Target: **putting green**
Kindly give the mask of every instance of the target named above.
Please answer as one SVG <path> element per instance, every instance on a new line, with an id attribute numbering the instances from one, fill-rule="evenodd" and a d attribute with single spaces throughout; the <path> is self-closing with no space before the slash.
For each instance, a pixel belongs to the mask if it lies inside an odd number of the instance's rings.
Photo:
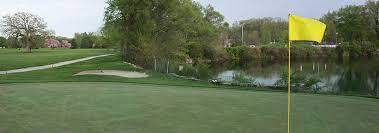
<path id="1" fill-rule="evenodd" d="M 186 132 L 191 133 L 195 132 L 210 133 L 228 133 L 232 132 L 241 133 L 249 132 L 266 133 L 281 133 L 286 132 L 286 93 L 275 92 L 244 91 L 210 88 L 202 88 L 133 84 L 119 83 L 22 83 L 20 84 L 0 84 L 0 132 L 112 132 L 181 133 Z M 379 99 L 339 96 L 313 95 L 308 94 L 294 94 L 293 131 L 300 133 L 370 133 L 379 132 Z"/>

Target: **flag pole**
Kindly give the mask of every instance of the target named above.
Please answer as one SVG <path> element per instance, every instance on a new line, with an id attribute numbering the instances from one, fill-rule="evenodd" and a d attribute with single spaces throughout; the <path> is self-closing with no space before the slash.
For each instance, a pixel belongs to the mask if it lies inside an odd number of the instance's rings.
<path id="1" fill-rule="evenodd" d="M 287 99 L 288 99 L 287 103 L 288 103 L 287 107 L 288 111 L 287 109 L 288 115 L 287 113 L 288 117 L 287 115 L 288 119 L 287 120 L 288 125 L 287 129 L 288 127 L 288 133 L 290 133 L 290 119 L 291 103 L 291 93 L 290 95 L 291 91 L 291 58 L 290 60 L 291 56 L 290 49 L 291 42 L 289 40 L 288 45 L 288 92 Z"/>
<path id="2" fill-rule="evenodd" d="M 291 129 L 290 131 L 290 116 L 291 112 L 290 114 L 291 108 L 290 110 L 291 106 L 291 93 L 290 95 L 291 91 L 291 46 L 290 35 L 288 37 L 288 89 L 287 100 L 288 98 L 287 105 L 287 127 L 288 125 L 287 129 L 288 131 L 286 132 L 290 133 Z M 290 18 L 290 13 L 288 16 L 288 21 Z M 291 29 L 289 23 L 289 30 Z M 290 31 L 288 32 L 290 33 Z"/>

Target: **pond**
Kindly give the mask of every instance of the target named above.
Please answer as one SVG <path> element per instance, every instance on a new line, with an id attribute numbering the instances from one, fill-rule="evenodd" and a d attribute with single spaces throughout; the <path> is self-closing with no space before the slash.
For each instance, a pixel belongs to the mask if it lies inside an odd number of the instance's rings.
<path id="1" fill-rule="evenodd" d="M 322 60 L 318 59 L 316 60 L 297 60 L 291 62 L 291 71 L 295 74 L 300 74 L 306 77 L 317 77 L 321 81 L 316 84 L 319 92 L 324 92 L 336 94 L 349 94 L 358 95 L 379 96 L 379 59 L 334 59 Z M 258 62 L 252 62 L 247 65 L 242 66 L 227 64 L 218 67 L 212 70 L 215 70 L 213 78 L 225 82 L 229 82 L 235 80 L 235 77 L 239 75 L 253 79 L 256 84 L 263 86 L 275 86 L 277 81 L 281 79 L 282 75 L 287 72 L 287 62 L 260 61 Z"/>

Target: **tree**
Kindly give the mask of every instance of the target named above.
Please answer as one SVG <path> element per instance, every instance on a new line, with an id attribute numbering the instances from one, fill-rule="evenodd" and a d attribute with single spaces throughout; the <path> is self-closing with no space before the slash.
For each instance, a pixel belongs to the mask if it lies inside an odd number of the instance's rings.
<path id="1" fill-rule="evenodd" d="M 266 18 L 255 18 L 247 20 L 243 20 L 238 23 L 234 24 L 231 28 L 230 36 L 233 41 L 234 45 L 237 45 L 242 44 L 241 39 L 241 32 L 242 23 L 244 26 L 244 43 L 252 45 L 250 44 L 258 45 L 267 44 L 271 42 L 286 42 L 287 39 L 286 34 L 288 34 L 288 25 L 287 21 L 284 20 L 279 18 L 272 18 L 268 17 Z"/>
<path id="2" fill-rule="evenodd" d="M 275 28 L 270 26 L 272 25 L 266 24 L 264 26 L 263 24 L 260 28 L 262 29 L 260 29 L 261 33 L 259 34 L 261 34 L 260 39 L 261 37 L 261 42 L 264 44 L 269 44 L 271 42 L 272 34 L 271 36 L 272 31 L 270 31 L 274 29 Z"/>
<path id="3" fill-rule="evenodd" d="M 54 49 L 57 48 L 58 48 L 62 45 L 61 42 L 55 39 L 46 39 L 45 44 L 44 43 L 45 47 Z"/>
<path id="4" fill-rule="evenodd" d="M 146 61 L 154 57 L 158 57 L 171 60 L 182 61 L 189 58 L 193 55 L 191 58 L 207 58 L 214 54 L 204 54 L 204 51 L 216 51 L 209 49 L 210 45 L 215 46 L 219 40 L 222 29 L 225 29 L 225 25 L 223 21 L 223 16 L 219 13 L 214 11 L 213 7 L 209 6 L 205 8 L 198 3 L 187 0 L 152 0 L 148 1 L 132 0 L 109 0 L 108 3 L 105 14 L 105 24 L 102 30 L 106 39 L 121 46 L 124 60 L 141 65 Z M 192 54 L 195 52 L 189 52 L 189 49 L 195 49 L 200 51 L 194 53 L 202 53 L 203 55 Z"/>
<path id="5" fill-rule="evenodd" d="M 0 49 L 2 47 L 6 47 L 6 43 L 7 39 L 5 37 L 1 37 L 0 35 Z"/>
<path id="6" fill-rule="evenodd" d="M 351 5 L 344 8 L 341 8 L 337 13 L 338 17 L 336 21 L 337 21 L 337 25 L 336 23 L 338 33 L 342 35 L 345 41 L 359 41 L 366 40 L 368 39 L 368 35 L 367 31 L 369 31 L 369 28 L 367 22 L 365 10 L 364 6 L 355 6 Z"/>
<path id="7" fill-rule="evenodd" d="M 71 44 L 71 48 L 74 49 L 78 48 L 78 45 L 76 39 L 74 39 L 76 38 L 72 39 L 68 42 Z"/>
<path id="8" fill-rule="evenodd" d="M 325 23 L 327 26 L 325 33 L 324 40 L 328 42 L 331 42 L 335 44 L 339 42 L 337 42 L 338 40 L 338 36 L 336 24 L 337 24 L 337 17 L 338 17 L 336 12 L 328 12 L 328 13 L 324 15 L 321 19 L 321 21 Z"/>
<path id="9" fill-rule="evenodd" d="M 83 33 L 82 36 L 80 44 L 81 48 L 93 48 L 94 44 L 95 40 L 94 42 L 94 38 L 92 33 L 86 34 L 88 33 Z"/>
<path id="10" fill-rule="evenodd" d="M 71 48 L 72 45 L 69 41 L 65 40 L 61 40 L 61 48 Z"/>
<path id="11" fill-rule="evenodd" d="M 81 48 L 82 34 L 85 34 L 83 33 L 75 33 L 74 38 L 72 40 L 73 43 L 71 43 L 75 45 L 73 46 L 76 48 Z"/>
<path id="12" fill-rule="evenodd" d="M 21 48 L 21 46 L 17 38 L 15 37 L 8 37 L 6 43 L 7 48 Z"/>
<path id="13" fill-rule="evenodd" d="M 72 39 L 76 42 L 74 43 L 76 48 L 94 48 L 96 44 L 98 41 L 99 36 L 92 32 L 86 33 L 88 32 L 83 32 L 85 33 L 75 33 L 74 39 Z"/>
<path id="14" fill-rule="evenodd" d="M 204 15 L 205 20 L 209 22 L 209 23 L 218 27 L 222 27 L 224 23 L 224 16 L 218 12 L 214 10 L 214 8 L 210 5 L 207 6 L 207 7 L 203 9 Z"/>
<path id="15" fill-rule="evenodd" d="M 377 42 L 379 39 L 379 1 L 377 1 L 369 0 L 368 2 L 367 0 L 366 6 L 368 13 L 368 18 L 369 26 L 370 28 L 368 29 L 374 30 L 372 31 L 373 35 L 372 37 L 374 37 Z"/>
<path id="16" fill-rule="evenodd" d="M 23 12 L 19 12 L 12 15 L 8 15 L 3 17 L 2 26 L 1 24 L 3 33 L 7 35 L 9 37 L 13 37 L 18 38 L 23 42 L 24 46 L 27 50 L 27 52 L 31 52 L 32 47 L 39 43 L 44 37 L 49 35 L 51 32 L 47 30 L 46 31 L 47 25 L 41 17 L 29 13 Z"/>
<path id="17" fill-rule="evenodd" d="M 339 9 L 339 10 L 327 13 L 320 20 L 327 24 L 327 27 L 324 39 L 325 41 L 334 42 L 338 41 L 339 42 L 357 42 L 355 41 L 361 42 L 365 41 L 376 42 L 379 40 L 379 1 L 368 0 L 365 5 L 350 5 Z"/>

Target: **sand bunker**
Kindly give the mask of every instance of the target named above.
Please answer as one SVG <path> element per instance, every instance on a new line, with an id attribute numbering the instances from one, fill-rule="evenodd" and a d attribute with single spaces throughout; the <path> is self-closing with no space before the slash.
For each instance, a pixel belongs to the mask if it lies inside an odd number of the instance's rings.
<path id="1" fill-rule="evenodd" d="M 132 78 L 145 78 L 150 76 L 145 73 L 137 72 L 124 71 L 116 70 L 91 70 L 87 71 L 83 71 L 79 73 L 75 74 L 76 75 L 110 75 L 123 77 Z"/>

